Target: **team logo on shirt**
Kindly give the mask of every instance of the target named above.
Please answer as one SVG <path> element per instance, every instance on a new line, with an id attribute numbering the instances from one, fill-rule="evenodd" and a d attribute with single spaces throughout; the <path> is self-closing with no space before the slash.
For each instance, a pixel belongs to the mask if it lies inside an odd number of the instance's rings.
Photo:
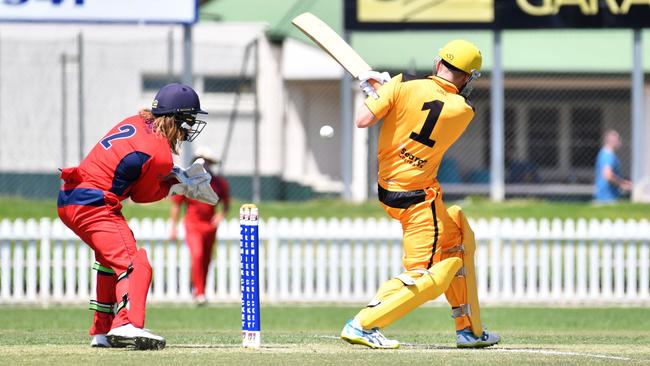
<path id="1" fill-rule="evenodd" d="M 424 166 L 427 162 L 427 160 L 422 159 L 410 153 L 405 149 L 407 148 L 402 148 L 400 152 L 400 158 L 405 162 L 409 164 L 418 168 L 424 168 Z"/>

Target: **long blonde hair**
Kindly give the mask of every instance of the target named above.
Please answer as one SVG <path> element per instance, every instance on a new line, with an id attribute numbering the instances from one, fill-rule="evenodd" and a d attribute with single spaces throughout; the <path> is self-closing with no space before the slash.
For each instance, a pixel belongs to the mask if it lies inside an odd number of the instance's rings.
<path id="1" fill-rule="evenodd" d="M 150 109 L 141 109 L 139 112 L 140 117 L 147 121 L 153 123 L 154 131 L 167 140 L 170 146 L 171 150 L 174 154 L 179 154 L 180 142 L 184 139 L 185 133 L 182 129 L 176 122 L 174 116 L 159 116 L 157 117 L 152 114 Z"/>

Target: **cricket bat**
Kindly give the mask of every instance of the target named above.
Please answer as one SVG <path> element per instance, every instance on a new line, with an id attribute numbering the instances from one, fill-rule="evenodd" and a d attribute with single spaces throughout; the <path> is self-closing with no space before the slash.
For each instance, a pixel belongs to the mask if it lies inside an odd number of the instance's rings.
<path id="1" fill-rule="evenodd" d="M 292 20 L 292 24 L 298 28 L 336 61 L 350 74 L 356 78 L 362 73 L 373 69 L 359 56 L 359 54 L 348 44 L 330 27 L 320 19 L 308 11 L 299 15 Z M 371 80 L 372 85 L 376 88 L 380 85 L 372 80 Z"/>

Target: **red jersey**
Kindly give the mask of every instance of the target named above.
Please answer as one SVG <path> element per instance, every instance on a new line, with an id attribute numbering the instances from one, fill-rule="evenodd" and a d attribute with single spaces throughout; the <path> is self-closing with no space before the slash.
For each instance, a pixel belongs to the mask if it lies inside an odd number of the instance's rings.
<path id="1" fill-rule="evenodd" d="M 228 183 L 224 178 L 214 175 L 210 183 L 213 190 L 216 192 L 220 199 L 217 205 L 212 205 L 180 195 L 175 195 L 171 197 L 174 202 L 178 204 L 187 203 L 187 211 L 184 220 L 191 222 L 209 222 L 212 218 L 218 205 L 223 204 L 223 210 L 228 211 L 230 202 L 229 189 Z"/>
<path id="2" fill-rule="evenodd" d="M 62 177 L 66 182 L 59 197 L 59 206 L 72 204 L 83 205 L 100 205 L 98 194 L 100 190 L 105 194 L 113 193 L 120 201 L 130 197 L 135 202 L 145 203 L 157 201 L 167 196 L 171 183 L 165 180 L 172 170 L 173 164 L 171 151 L 168 141 L 162 136 L 153 132 L 153 124 L 138 115 L 126 119 L 118 124 L 105 135 L 82 161 L 78 168 L 67 168 L 62 171 Z"/>

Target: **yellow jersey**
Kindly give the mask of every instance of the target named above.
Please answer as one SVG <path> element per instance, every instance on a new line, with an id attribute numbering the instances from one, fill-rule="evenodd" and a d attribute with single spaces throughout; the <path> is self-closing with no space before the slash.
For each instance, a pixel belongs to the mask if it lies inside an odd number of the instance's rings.
<path id="1" fill-rule="evenodd" d="M 474 115 L 473 107 L 459 94 L 456 86 L 440 77 L 415 78 L 408 75 L 399 74 L 383 85 L 376 91 L 380 98 L 367 97 L 365 104 L 377 119 L 383 118 L 378 144 L 378 183 L 385 189 L 391 191 L 409 191 L 422 189 L 437 185 L 437 173 L 444 154 L 466 129 Z"/>

